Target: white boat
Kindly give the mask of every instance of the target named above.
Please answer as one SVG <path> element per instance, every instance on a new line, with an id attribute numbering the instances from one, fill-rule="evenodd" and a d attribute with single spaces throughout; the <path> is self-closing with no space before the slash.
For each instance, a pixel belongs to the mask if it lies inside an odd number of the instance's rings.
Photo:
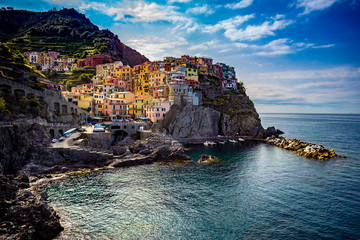
<path id="1" fill-rule="evenodd" d="M 238 142 L 236 141 L 231 139 L 230 141 L 229 139 L 229 142 L 234 143 Z"/>
<path id="2" fill-rule="evenodd" d="M 225 144 L 225 142 L 223 141 L 219 141 L 219 144 Z"/>
<path id="3" fill-rule="evenodd" d="M 207 141 L 204 143 L 205 146 L 217 144 L 215 142 Z"/>
<path id="4" fill-rule="evenodd" d="M 246 141 L 242 138 L 239 138 L 238 141 L 241 142 Z"/>

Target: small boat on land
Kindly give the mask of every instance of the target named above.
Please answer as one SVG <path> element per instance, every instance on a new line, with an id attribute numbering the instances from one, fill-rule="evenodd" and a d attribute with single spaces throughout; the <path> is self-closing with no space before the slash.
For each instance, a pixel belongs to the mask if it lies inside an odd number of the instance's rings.
<path id="1" fill-rule="evenodd" d="M 220 141 L 217 143 L 221 144 L 225 144 L 225 142 L 224 141 Z"/>
<path id="2" fill-rule="evenodd" d="M 236 143 L 237 141 L 230 139 L 232 140 L 229 140 L 230 143 Z"/>
<path id="3" fill-rule="evenodd" d="M 239 138 L 238 140 L 239 142 L 243 142 L 246 141 L 242 138 Z"/>

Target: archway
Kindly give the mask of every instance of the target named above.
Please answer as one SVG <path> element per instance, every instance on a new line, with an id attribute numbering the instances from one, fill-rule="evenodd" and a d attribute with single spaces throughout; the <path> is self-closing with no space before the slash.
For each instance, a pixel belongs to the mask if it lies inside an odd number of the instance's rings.
<path id="1" fill-rule="evenodd" d="M 55 133 L 54 129 L 50 129 L 49 133 L 52 139 L 55 137 Z"/>
<path id="2" fill-rule="evenodd" d="M 128 135 L 128 133 L 126 131 L 122 130 L 118 130 L 114 132 L 111 137 L 111 145 L 113 146 L 125 139 Z"/>
<path id="3" fill-rule="evenodd" d="M 63 136 L 64 135 L 64 131 L 61 129 L 58 131 L 60 136 Z"/>
<path id="4" fill-rule="evenodd" d="M 54 102 L 54 112 L 55 114 L 59 114 L 60 112 L 60 104 L 58 102 Z"/>
<path id="5" fill-rule="evenodd" d="M 67 105 L 62 105 L 62 109 L 61 113 L 63 114 L 67 114 L 68 113 L 67 109 Z"/>

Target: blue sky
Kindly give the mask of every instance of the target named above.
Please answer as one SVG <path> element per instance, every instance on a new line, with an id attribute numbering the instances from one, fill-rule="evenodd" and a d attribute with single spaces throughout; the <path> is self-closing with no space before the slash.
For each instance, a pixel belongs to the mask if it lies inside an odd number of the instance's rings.
<path id="1" fill-rule="evenodd" d="M 245 83 L 248 95 L 254 102 L 259 112 L 275 112 L 346 113 L 360 113 L 360 0 L 274 0 L 270 1 L 260 0 L 234 0 L 226 1 L 214 0 L 210 1 L 194 0 L 67 0 L 34 0 L 30 1 L 10 0 L 0 0 L 0 6 L 12 6 L 18 9 L 44 11 L 54 8 L 73 7 L 83 13 L 95 24 L 102 28 L 106 28 L 117 34 L 122 41 L 140 52 L 152 60 L 161 59 L 165 56 L 179 56 L 183 54 L 212 57 L 215 62 L 224 62 L 235 67 L 239 80 Z"/>

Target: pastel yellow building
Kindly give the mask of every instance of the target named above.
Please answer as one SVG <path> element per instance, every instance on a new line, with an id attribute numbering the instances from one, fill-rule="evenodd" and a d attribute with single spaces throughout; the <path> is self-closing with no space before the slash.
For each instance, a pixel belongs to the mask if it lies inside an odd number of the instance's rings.
<path id="1" fill-rule="evenodd" d="M 134 71 L 131 67 L 127 65 L 128 66 L 126 66 L 116 69 L 116 77 L 120 78 L 122 81 L 126 81 L 126 82 L 130 80 L 133 76 L 134 75 Z"/>
<path id="2" fill-rule="evenodd" d="M 146 107 L 152 103 L 153 97 L 149 95 L 141 95 L 143 96 L 138 96 L 136 97 L 132 107 L 133 109 L 133 116 L 134 114 L 136 118 L 142 117 L 146 117 Z"/>
<path id="3" fill-rule="evenodd" d="M 85 95 L 81 95 L 80 100 L 78 100 L 78 107 L 79 107 L 83 109 L 90 109 L 88 108 L 92 109 L 93 103 L 93 97 L 91 96 Z"/>

